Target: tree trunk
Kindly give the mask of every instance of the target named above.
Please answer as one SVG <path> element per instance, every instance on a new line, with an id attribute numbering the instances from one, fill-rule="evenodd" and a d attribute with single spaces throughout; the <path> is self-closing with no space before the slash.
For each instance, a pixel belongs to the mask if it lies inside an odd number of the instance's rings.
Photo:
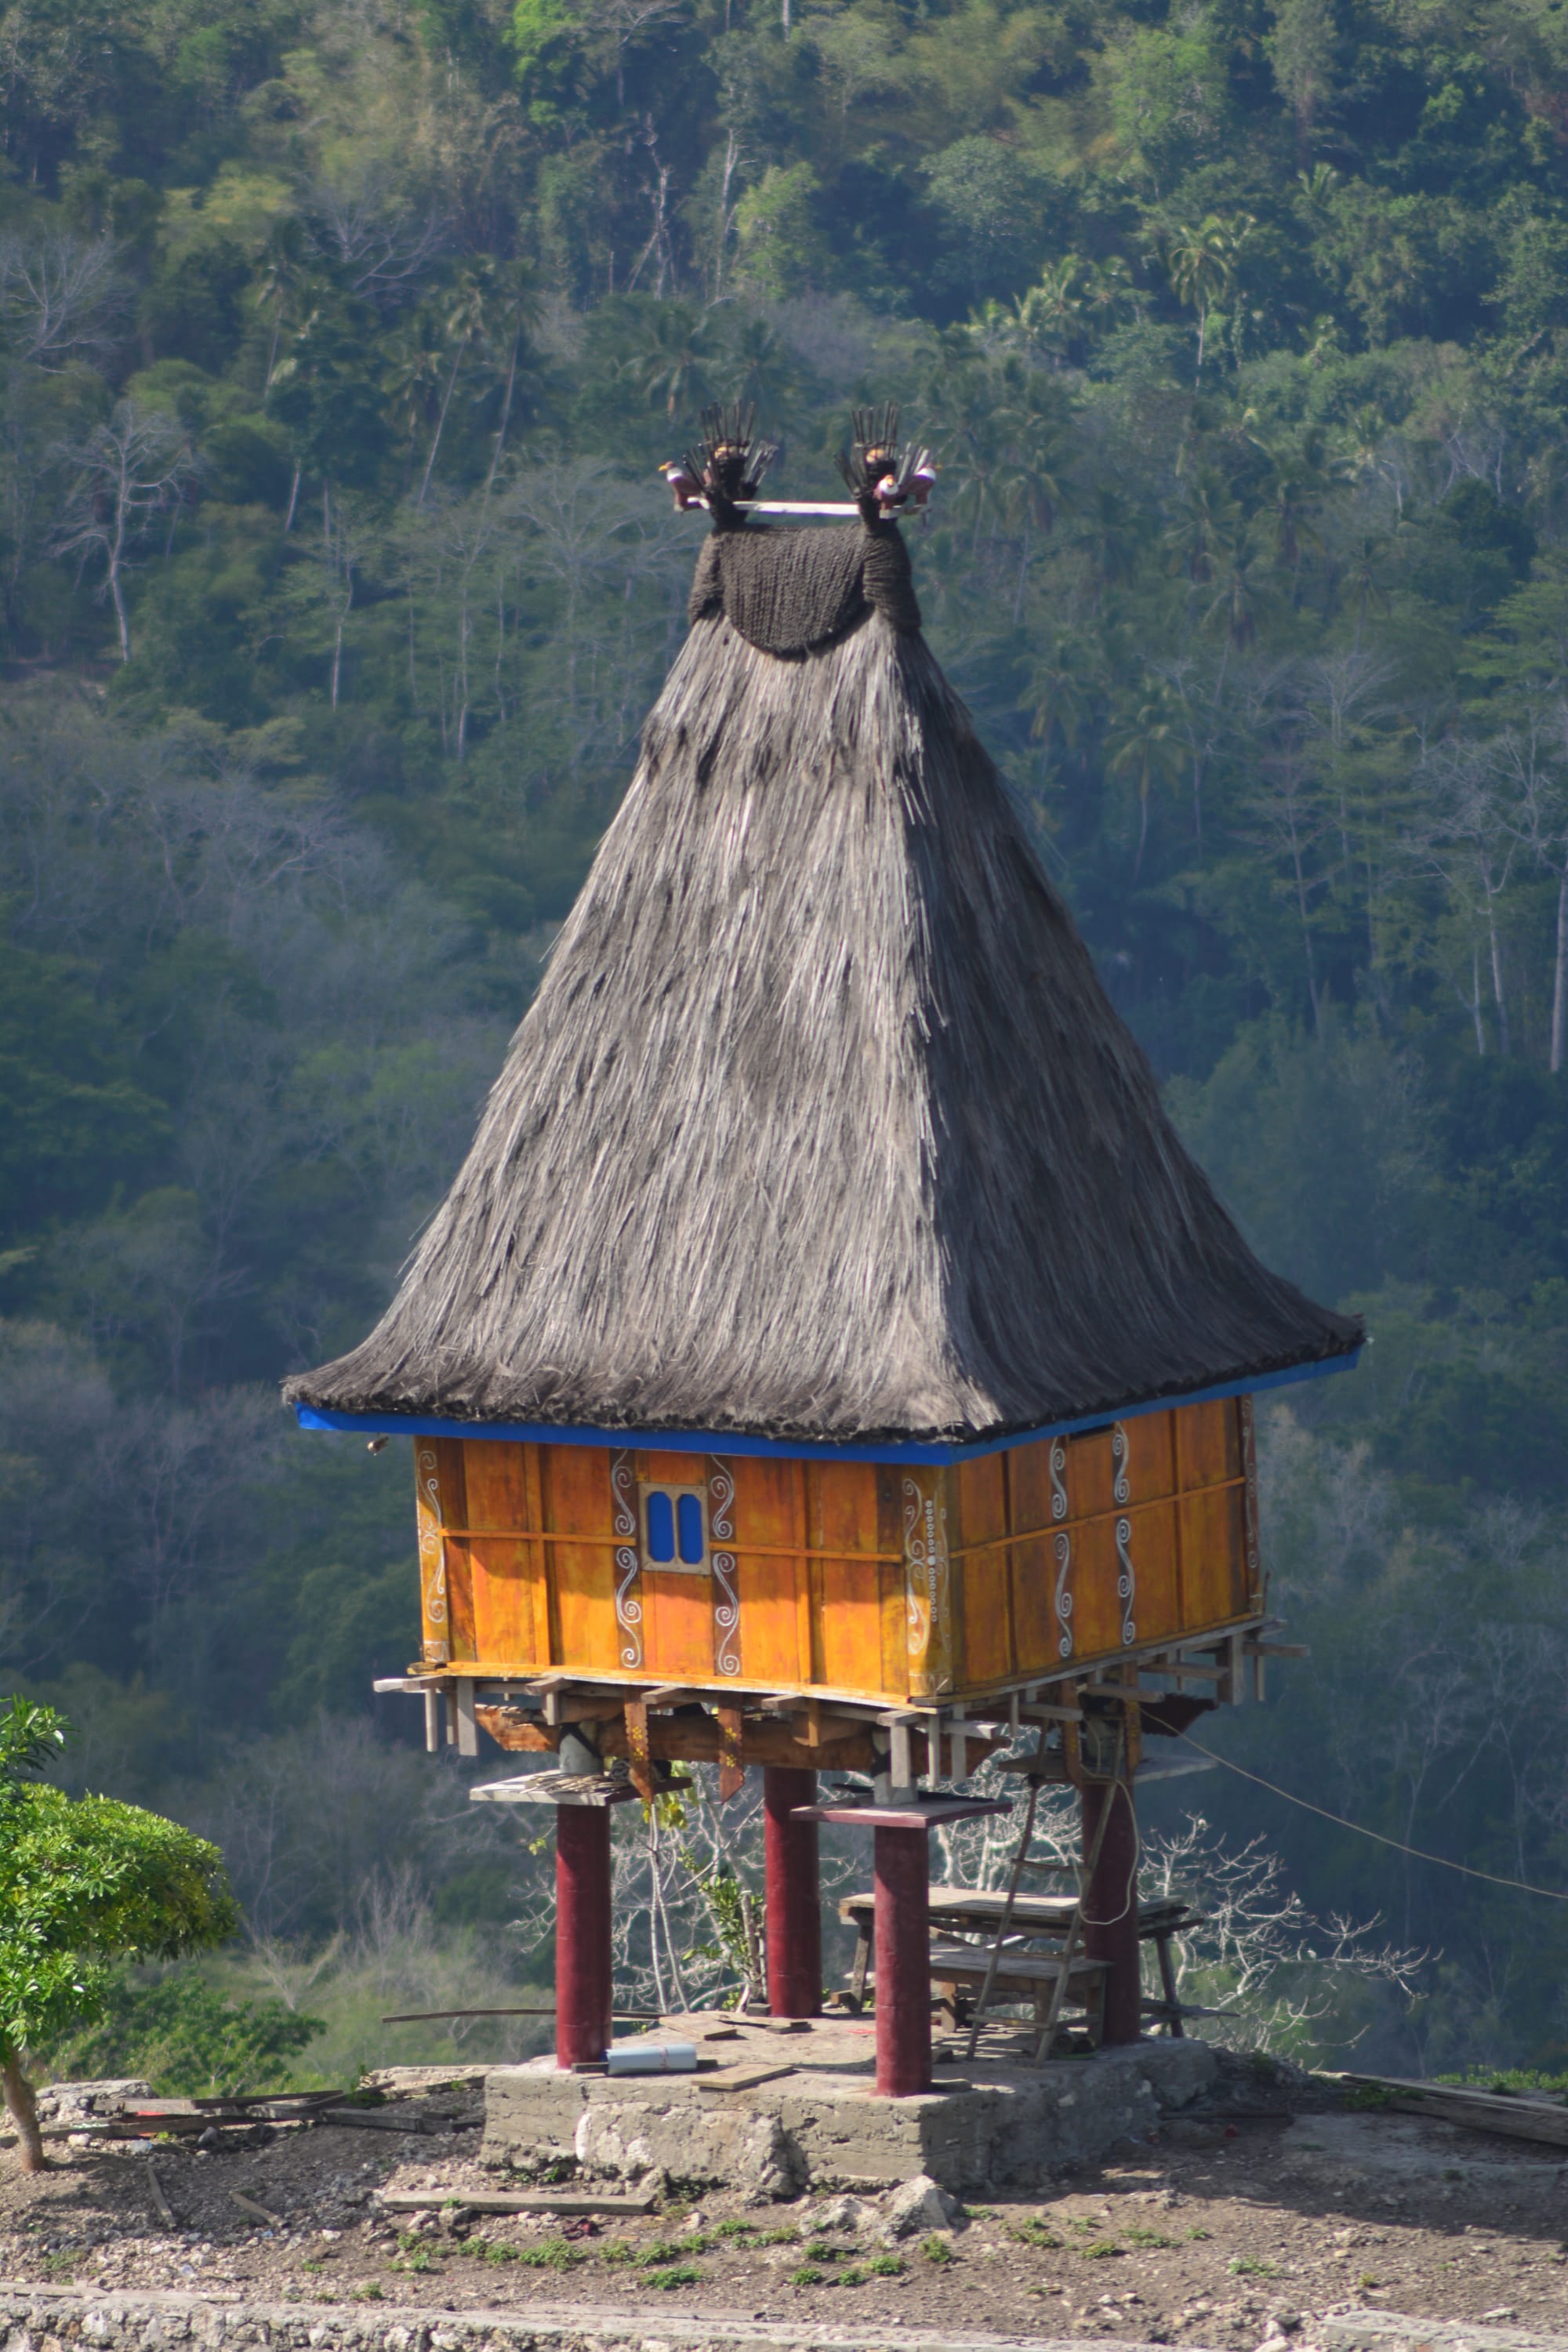
<path id="1" fill-rule="evenodd" d="M 440 408 L 435 431 L 416 503 L 417 508 L 422 508 L 427 493 L 434 467 L 443 434 L 445 422 L 460 368 L 464 346 L 459 344 Z"/>
<path id="2" fill-rule="evenodd" d="M 1488 906 L 1489 955 L 1495 1007 L 1499 1023 L 1500 1053 L 1505 1059 L 1510 1055 L 1510 1042 L 1494 898 L 1489 887 Z"/>
<path id="3" fill-rule="evenodd" d="M 1550 1069 L 1555 1075 L 1563 1067 L 1565 1041 L 1564 1032 L 1568 1015 L 1568 860 L 1560 874 L 1556 927 L 1556 943 L 1550 1054 Z"/>
<path id="4" fill-rule="evenodd" d="M 19 2167 L 24 2174 L 35 2174 L 44 2169 L 47 2162 L 37 2111 L 36 2097 L 16 2057 L 9 2055 L 0 2066 L 0 2081 L 4 2086 L 5 2105 L 17 2134 Z"/>

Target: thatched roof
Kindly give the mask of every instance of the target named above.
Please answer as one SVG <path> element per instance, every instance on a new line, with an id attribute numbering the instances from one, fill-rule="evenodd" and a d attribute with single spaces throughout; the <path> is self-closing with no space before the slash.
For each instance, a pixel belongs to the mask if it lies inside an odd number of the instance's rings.
<path id="1" fill-rule="evenodd" d="M 381 1324 L 352 1354 L 288 1383 L 289 1400 L 328 1412 L 866 1443 L 986 1440 L 1321 1363 L 1358 1345 L 1359 1326 L 1309 1301 L 1254 1257 L 1171 1127 L 1142 1054 L 1112 1006 L 962 706 L 921 638 L 898 532 L 847 528 L 711 541 L 700 566 L 691 630 L 645 729 L 640 764 L 509 1052 L 468 1157 Z"/>

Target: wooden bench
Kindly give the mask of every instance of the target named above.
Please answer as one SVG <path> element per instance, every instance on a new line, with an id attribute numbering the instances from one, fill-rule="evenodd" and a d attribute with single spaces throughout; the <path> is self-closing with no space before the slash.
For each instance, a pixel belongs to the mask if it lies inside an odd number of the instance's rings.
<path id="1" fill-rule="evenodd" d="M 984 1982 L 992 1945 L 1006 1911 L 1005 1891 L 933 1885 L 929 1892 L 932 1986 L 958 2017 L 967 1990 Z M 1064 1937 L 1077 1906 L 1077 1896 L 1018 1893 L 1012 1903 L 1008 1941 L 999 1963 L 991 1998 L 1031 1999 L 1037 2019 L 1042 2020 L 1061 1966 L 1048 1948 Z M 1142 2001 L 1142 2012 L 1174 2036 L 1183 2037 L 1184 2017 L 1210 2013 L 1182 2003 L 1177 1997 L 1170 1941 L 1199 1918 L 1182 1900 L 1167 1899 L 1142 1906 L 1139 1924 L 1140 1937 L 1155 1945 L 1163 1998 Z M 866 1889 L 840 1900 L 839 1918 L 857 1929 L 858 1943 L 848 1988 L 851 2006 L 862 2006 L 873 1958 L 875 1897 Z M 1078 1955 L 1070 1965 L 1066 2000 L 1083 2010 L 1091 2038 L 1098 2043 L 1105 1966 Z"/>

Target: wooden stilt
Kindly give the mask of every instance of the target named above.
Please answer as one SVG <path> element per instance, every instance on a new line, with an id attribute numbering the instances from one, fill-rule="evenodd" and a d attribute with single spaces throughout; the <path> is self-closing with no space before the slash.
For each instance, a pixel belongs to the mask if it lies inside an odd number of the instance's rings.
<path id="1" fill-rule="evenodd" d="M 769 1766 L 763 1769 L 764 1834 L 766 1881 L 766 1958 L 769 2013 L 781 2018 L 814 2017 L 821 2013 L 822 1948 L 818 1866 L 818 1830 L 815 1822 L 791 1818 L 794 1809 L 816 1804 L 816 1775 L 810 1770 Z"/>
<path id="2" fill-rule="evenodd" d="M 556 2064 L 563 2070 L 604 2060 L 609 2042 L 612 1988 L 610 1811 L 602 1805 L 562 1804 L 556 1808 Z"/>
<path id="3" fill-rule="evenodd" d="M 911 2096 L 931 2089 L 931 2051 L 928 1832 L 925 1828 L 878 1827 L 874 1832 L 875 1866 L 876 2086 L 878 2094 L 892 2097 Z"/>
<path id="4" fill-rule="evenodd" d="M 1137 1877 L 1138 1841 L 1132 1790 L 1128 1780 L 1086 1780 L 1082 1789 L 1082 1850 L 1090 1865 L 1084 1897 L 1084 1949 L 1087 1957 L 1110 1963 L 1105 1990 L 1103 2040 L 1106 2044 L 1130 2044 L 1141 2039 L 1142 2009 Z"/>

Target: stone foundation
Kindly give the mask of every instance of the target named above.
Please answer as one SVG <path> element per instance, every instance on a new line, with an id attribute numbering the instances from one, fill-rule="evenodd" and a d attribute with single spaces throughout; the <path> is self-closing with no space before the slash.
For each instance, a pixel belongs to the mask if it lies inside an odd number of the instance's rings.
<path id="1" fill-rule="evenodd" d="M 717 2069 L 705 2074 L 616 2078 L 562 2074 L 549 2058 L 488 2074 L 482 2161 L 521 2168 L 570 2158 L 588 2175 L 634 2181 L 657 2173 L 691 2187 L 722 2186 L 773 2199 L 795 2196 L 813 2185 L 876 2189 L 924 2174 L 954 2192 L 1027 2185 L 1152 2132 L 1166 2114 L 1191 2104 L 1215 2078 L 1215 2056 L 1201 2041 L 1159 2041 L 1032 2067 L 982 2062 L 940 2069 L 932 2093 L 892 2101 L 874 2094 L 870 2044 L 826 2021 L 806 2036 L 772 2037 L 764 2028 L 742 2029 Z M 789 2067 L 771 2080 L 732 2089 L 710 2087 L 730 2074 L 770 2061 Z"/>

